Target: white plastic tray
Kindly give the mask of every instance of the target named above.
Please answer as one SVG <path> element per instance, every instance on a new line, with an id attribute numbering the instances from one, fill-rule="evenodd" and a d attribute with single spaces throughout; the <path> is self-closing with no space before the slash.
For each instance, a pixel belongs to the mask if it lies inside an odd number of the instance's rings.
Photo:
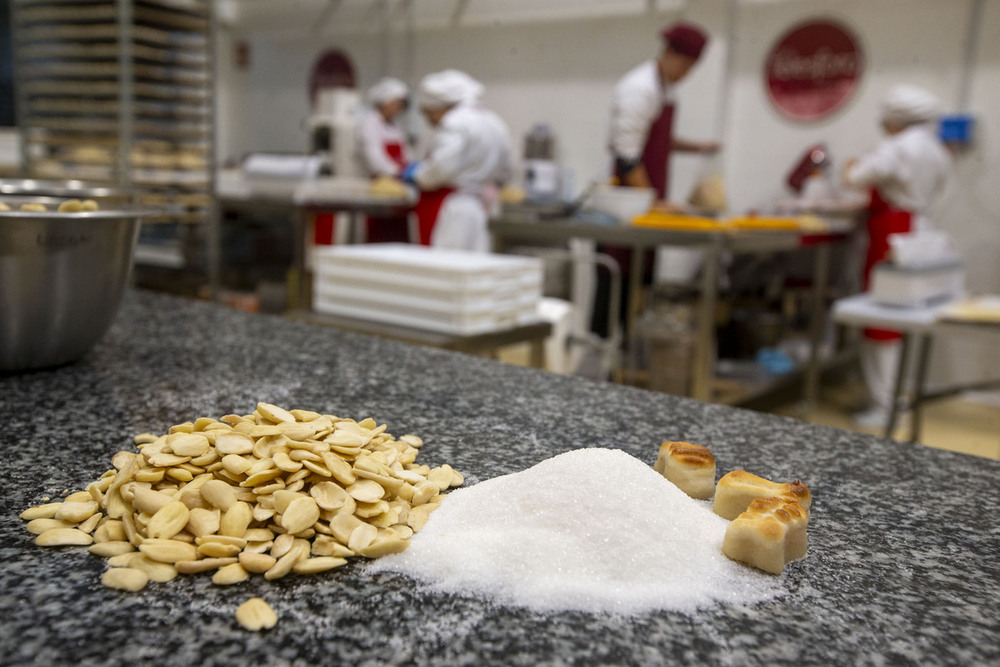
<path id="1" fill-rule="evenodd" d="M 383 290 L 368 285 L 351 285 L 329 282 L 315 282 L 314 293 L 333 300 L 349 300 L 359 303 L 370 303 L 385 307 L 405 309 L 418 309 L 441 315 L 456 315 L 515 309 L 523 307 L 536 307 L 541 295 L 529 293 L 509 296 L 503 299 L 485 297 L 476 299 L 454 299 L 438 298 L 434 295 L 391 290 Z"/>
<path id="2" fill-rule="evenodd" d="M 347 267 L 327 264 L 316 267 L 314 274 L 314 285 L 315 289 L 330 288 L 360 289 L 381 292 L 389 292 L 403 296 L 436 300 L 448 304 L 463 304 L 487 301 L 498 303 L 522 300 L 528 298 L 537 299 L 541 297 L 541 287 L 540 276 L 532 276 L 528 279 L 482 281 L 469 285 L 443 283 L 439 281 L 427 281 L 416 278 L 404 281 L 395 276 L 367 270 L 357 270 Z"/>
<path id="3" fill-rule="evenodd" d="M 489 332 L 524 324 L 537 319 L 536 305 L 502 309 L 489 309 L 478 311 L 444 311 L 423 308 L 418 304 L 411 304 L 404 308 L 397 305 L 358 300 L 344 295 L 321 293 L 313 295 L 313 307 L 317 312 L 416 328 L 454 335 L 471 335 Z"/>
<path id="4" fill-rule="evenodd" d="M 498 281 L 515 282 L 520 281 L 527 285 L 542 284 L 542 261 L 536 258 L 442 249 L 409 244 L 366 244 L 317 248 L 315 255 L 315 265 L 318 272 L 329 268 L 333 272 L 351 271 L 353 275 L 377 275 L 382 282 L 398 282 L 442 288 L 473 289 L 495 285 Z"/>

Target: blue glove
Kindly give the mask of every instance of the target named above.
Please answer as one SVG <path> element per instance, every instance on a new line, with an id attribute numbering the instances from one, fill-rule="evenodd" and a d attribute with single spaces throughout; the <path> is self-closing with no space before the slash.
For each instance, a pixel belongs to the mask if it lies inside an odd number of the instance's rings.
<path id="1" fill-rule="evenodd" d="M 401 180 L 409 184 L 416 185 L 414 176 L 416 170 L 420 164 L 419 160 L 408 164 L 403 170 L 400 176 Z"/>

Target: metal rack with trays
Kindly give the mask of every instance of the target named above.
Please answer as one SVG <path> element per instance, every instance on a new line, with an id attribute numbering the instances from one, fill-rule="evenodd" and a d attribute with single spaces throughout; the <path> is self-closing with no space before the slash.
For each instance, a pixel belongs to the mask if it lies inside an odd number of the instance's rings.
<path id="1" fill-rule="evenodd" d="M 145 222 L 136 258 L 137 278 L 142 283 L 143 272 L 156 276 L 153 285 L 170 289 L 180 284 L 183 291 L 215 286 L 218 270 L 218 226 L 214 203 L 213 6 L 212 0 L 15 0 L 13 6 L 18 112 L 25 172 L 30 177 L 113 183 L 136 191 L 136 204 L 159 208 L 164 213 Z"/>

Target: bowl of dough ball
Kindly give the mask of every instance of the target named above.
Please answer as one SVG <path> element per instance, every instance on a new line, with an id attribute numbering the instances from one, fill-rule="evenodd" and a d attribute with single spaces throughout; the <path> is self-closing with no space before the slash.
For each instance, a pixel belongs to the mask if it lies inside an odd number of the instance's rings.
<path id="1" fill-rule="evenodd" d="M 87 197 L 88 189 L 76 188 L 71 197 L 24 193 L 7 195 L 0 187 L 0 372 L 11 373 L 57 366 L 78 360 L 91 350 L 104 335 L 116 316 L 131 275 L 132 262 L 142 218 L 156 212 L 136 209 L 127 202 L 131 199 Z"/>

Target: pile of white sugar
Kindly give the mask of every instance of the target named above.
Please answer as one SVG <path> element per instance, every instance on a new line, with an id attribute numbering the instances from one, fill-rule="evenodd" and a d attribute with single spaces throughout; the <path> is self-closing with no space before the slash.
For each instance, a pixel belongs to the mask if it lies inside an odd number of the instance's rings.
<path id="1" fill-rule="evenodd" d="M 579 449 L 548 459 L 525 471 L 504 476 L 451 492 L 405 552 L 375 560 L 370 568 L 401 572 L 444 592 L 484 596 L 501 604 L 526 607 L 538 611 L 574 610 L 634 614 L 660 609 L 690 611 L 717 603 L 748 604 L 773 597 L 778 592 L 776 579 L 729 560 L 720 549 L 728 522 L 713 513 L 707 503 L 690 498 L 646 464 L 618 449 Z"/>

